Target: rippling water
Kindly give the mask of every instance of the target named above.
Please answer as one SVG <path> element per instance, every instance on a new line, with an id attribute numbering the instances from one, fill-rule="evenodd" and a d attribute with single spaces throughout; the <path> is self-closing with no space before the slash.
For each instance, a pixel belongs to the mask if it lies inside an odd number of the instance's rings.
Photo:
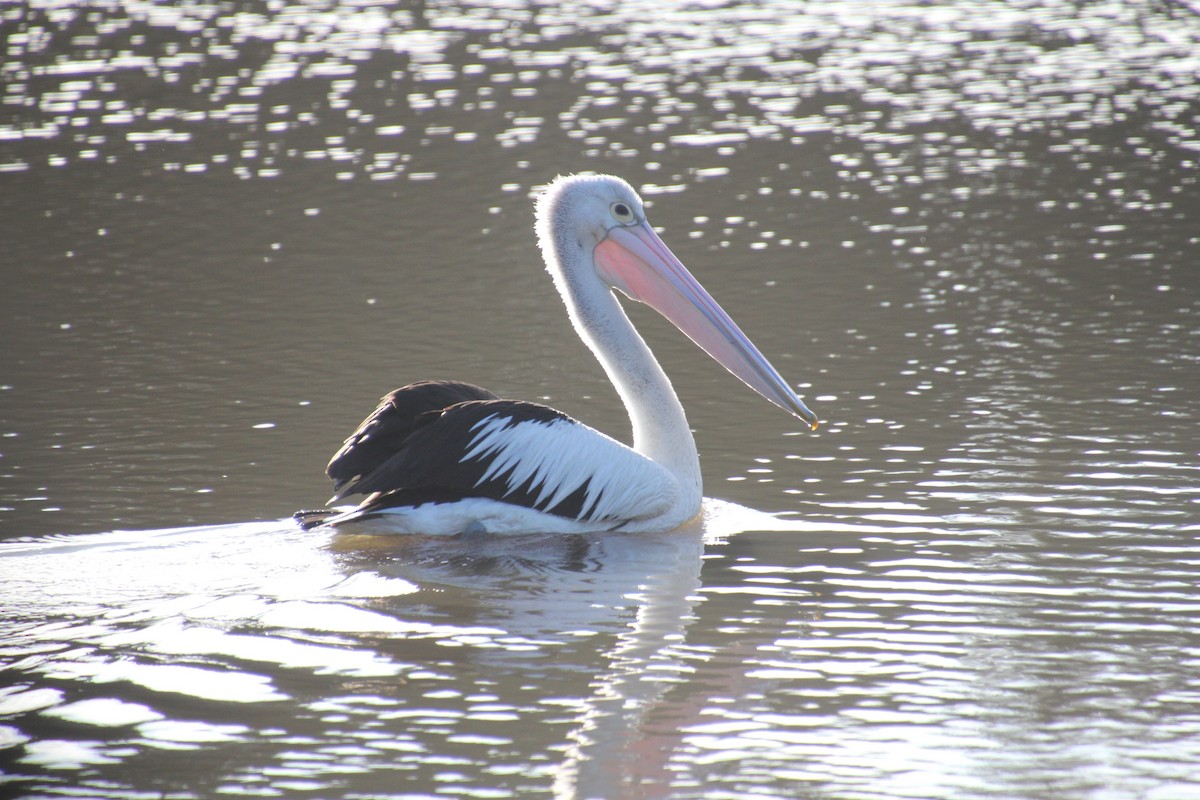
<path id="1" fill-rule="evenodd" d="M 0 402 L 0 788 L 22 796 L 615 797 L 1200 798 L 1200 448 L 1197 444 L 1200 24 L 1194 3 L 940 3 L 302 4 L 27 3 L 0 8 L 0 216 L 3 220 Z M 302 533 L 279 518 L 328 496 L 320 466 L 381 393 L 418 377 L 455 377 L 554 405 L 623 438 L 628 424 L 602 374 L 568 330 L 533 244 L 529 196 L 557 172 L 614 171 L 639 186 L 665 239 L 827 422 L 813 435 L 752 396 L 653 316 L 632 311 L 680 391 L 703 456 L 709 508 L 704 524 L 665 536 L 432 542 Z"/>

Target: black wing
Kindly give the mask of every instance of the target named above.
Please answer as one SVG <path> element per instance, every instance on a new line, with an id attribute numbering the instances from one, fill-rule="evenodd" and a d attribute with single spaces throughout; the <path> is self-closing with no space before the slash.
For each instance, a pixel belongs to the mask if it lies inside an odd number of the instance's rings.
<path id="1" fill-rule="evenodd" d="M 335 483 L 334 500 L 355 494 L 367 494 L 397 488 L 385 467 L 396 454 L 403 450 L 414 431 L 436 418 L 436 414 L 449 407 L 466 401 L 499 400 L 497 396 L 486 389 L 467 383 L 448 381 L 422 381 L 399 388 L 382 398 L 379 405 L 358 427 L 331 459 L 325 472 Z"/>
<path id="2" fill-rule="evenodd" d="M 585 481 L 553 503 L 553 492 L 547 497 L 542 485 L 528 481 L 518 486 L 510 486 L 511 468 L 488 474 L 493 459 L 486 457 L 467 457 L 483 423 L 492 423 L 507 428 L 530 424 L 549 425 L 560 422 L 579 424 L 567 415 L 541 404 L 506 400 L 477 400 L 459 403 L 439 411 L 426 412 L 416 419 L 400 448 L 354 485 L 354 492 L 372 493 L 359 508 L 367 514 L 389 508 L 454 502 L 468 498 L 486 498 L 515 504 L 562 516 L 577 518 L 586 517 L 590 509 L 585 507 L 589 484 Z"/>

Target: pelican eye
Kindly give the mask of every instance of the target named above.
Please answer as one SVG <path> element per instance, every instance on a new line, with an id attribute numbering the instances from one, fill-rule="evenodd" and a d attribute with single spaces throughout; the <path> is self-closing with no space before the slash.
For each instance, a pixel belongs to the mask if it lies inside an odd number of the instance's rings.
<path id="1" fill-rule="evenodd" d="M 615 202 L 610 206 L 610 210 L 614 218 L 621 224 L 631 224 L 637 220 L 629 205 L 623 202 Z"/>

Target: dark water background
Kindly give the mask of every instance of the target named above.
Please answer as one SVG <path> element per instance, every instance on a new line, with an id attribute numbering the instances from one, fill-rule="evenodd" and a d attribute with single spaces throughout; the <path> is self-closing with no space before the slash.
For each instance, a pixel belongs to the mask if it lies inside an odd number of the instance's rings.
<path id="1" fill-rule="evenodd" d="M 0 342 L 0 701 L 0 790 L 30 797 L 456 797 L 1200 798 L 1200 747 L 1200 222 L 1200 16 L 1188 2 L 591 3 L 278 3 L 25 3 L 0 6 Z M 281 518 L 325 499 L 324 461 L 384 391 L 417 378 L 454 377 L 553 405 L 622 438 L 628 422 L 602 372 L 572 333 L 534 248 L 530 196 L 556 173 L 615 172 L 640 188 L 666 241 L 827 422 L 813 435 L 739 385 L 653 314 L 631 310 L 684 399 L 703 459 L 709 518 L 675 535 L 460 543 L 301 534 Z"/>

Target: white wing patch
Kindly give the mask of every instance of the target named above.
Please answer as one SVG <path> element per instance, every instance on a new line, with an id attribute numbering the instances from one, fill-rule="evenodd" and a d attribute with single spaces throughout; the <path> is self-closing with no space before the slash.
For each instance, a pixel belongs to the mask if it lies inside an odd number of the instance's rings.
<path id="1" fill-rule="evenodd" d="M 632 519 L 658 515 L 671 507 L 677 490 L 673 479 L 665 469 L 617 441 L 580 423 L 562 419 L 545 422 L 529 420 L 511 424 L 511 418 L 494 414 L 471 426 L 475 434 L 462 460 L 491 459 L 477 485 L 506 474 L 508 493 L 523 488 L 536 495 L 536 504 L 542 508 L 552 508 L 586 484 L 581 519 Z"/>

